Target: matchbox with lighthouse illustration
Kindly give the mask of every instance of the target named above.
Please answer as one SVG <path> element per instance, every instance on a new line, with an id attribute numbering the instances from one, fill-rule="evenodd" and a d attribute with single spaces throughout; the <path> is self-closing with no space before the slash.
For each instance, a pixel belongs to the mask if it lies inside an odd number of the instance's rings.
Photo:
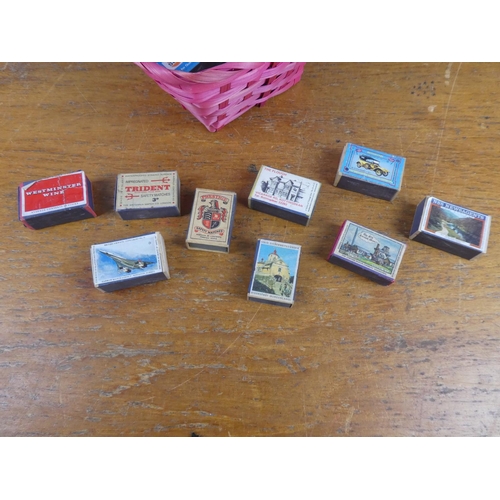
<path id="1" fill-rule="evenodd" d="M 18 188 L 18 210 L 19 220 L 27 227 L 31 229 L 40 229 L 70 222 L 96 217 L 94 209 L 91 183 L 82 170 L 52 177 L 22 183 Z"/>
<path id="2" fill-rule="evenodd" d="M 388 201 L 392 201 L 400 191 L 403 177 L 406 159 L 401 157 L 354 144 L 347 143 L 344 148 L 334 183 L 337 187 Z"/>
<path id="3" fill-rule="evenodd" d="M 103 292 L 110 292 L 122 289 L 165 280 L 170 278 L 165 244 L 162 236 L 158 231 L 134 237 L 97 244 L 91 246 L 91 263 L 94 286 Z"/>
<path id="4" fill-rule="evenodd" d="M 139 173 L 119 174 L 117 177 L 115 195 L 115 211 L 125 220 L 170 217 L 180 215 L 180 180 L 176 171 L 169 172 Z"/>
<path id="5" fill-rule="evenodd" d="M 422 243 L 469 260 L 481 254 L 486 254 L 491 222 L 491 216 L 457 205 L 440 200 L 428 195 L 417 207 L 410 233 L 409 238 Z"/>
<path id="6" fill-rule="evenodd" d="M 249 196 L 248 201 L 249 208 L 291 221 L 305 226 L 309 224 L 314 211 L 321 186 L 319 182 L 282 171 L 263 165 L 260 169 Z"/>
<path id="7" fill-rule="evenodd" d="M 395 281 L 406 247 L 404 243 L 395 240 L 384 235 L 350 221 L 346 220 L 343 224 L 327 260 L 331 263 L 339 266 L 368 278 L 382 285 L 390 285 Z"/>
<path id="8" fill-rule="evenodd" d="M 209 190 L 197 188 L 195 192 L 192 211 L 186 239 L 186 245 L 188 249 L 227 253 L 229 252 L 230 245 L 236 207 L 237 195 L 233 192 Z"/>

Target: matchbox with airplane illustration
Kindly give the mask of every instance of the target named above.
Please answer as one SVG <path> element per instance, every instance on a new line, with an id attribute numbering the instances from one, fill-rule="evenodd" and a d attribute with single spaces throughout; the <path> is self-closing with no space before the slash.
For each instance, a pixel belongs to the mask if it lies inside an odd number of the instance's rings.
<path id="1" fill-rule="evenodd" d="M 180 180 L 177 171 L 166 172 L 118 174 L 115 192 L 115 211 L 125 220 L 171 217 L 180 215 Z"/>
<path id="2" fill-rule="evenodd" d="M 319 182 L 296 175 L 289 172 L 281 171 L 262 164 L 248 198 L 249 208 L 306 226 L 309 224 L 316 205 L 321 185 Z"/>
<path id="3" fill-rule="evenodd" d="M 301 252 L 301 246 L 299 245 L 260 239 L 257 243 L 253 268 L 252 276 L 247 295 L 248 300 L 285 307 L 292 307 L 294 303 L 298 269 Z"/>
<path id="4" fill-rule="evenodd" d="M 102 291 L 109 292 L 168 279 L 170 278 L 165 244 L 162 235 L 158 232 L 154 232 L 135 237 L 98 244 L 91 245 L 91 263 L 94 286 Z"/>
<path id="5" fill-rule="evenodd" d="M 331 263 L 339 266 L 368 278 L 382 285 L 389 285 L 394 283 L 406 248 L 405 244 L 346 219 L 343 224 L 327 260 Z"/>
<path id="6" fill-rule="evenodd" d="M 486 254 L 491 223 L 491 216 L 458 205 L 443 201 L 428 195 L 417 207 L 410 233 L 409 238 L 422 243 L 469 260 L 479 255 Z"/>
<path id="7" fill-rule="evenodd" d="M 236 208 L 237 196 L 235 192 L 220 191 L 196 188 L 186 241 L 187 249 L 227 253 L 229 252 Z"/>
<path id="8" fill-rule="evenodd" d="M 82 170 L 70 173 L 63 174 L 34 181 L 23 182 L 18 188 L 18 212 L 19 220 L 27 227 L 31 229 L 40 229 L 66 223 L 97 217 L 94 208 L 91 183 Z"/>
<path id="9" fill-rule="evenodd" d="M 402 157 L 350 143 L 347 143 L 344 147 L 337 173 L 334 182 L 334 186 L 391 202 L 396 197 L 401 188 L 406 159 Z"/>

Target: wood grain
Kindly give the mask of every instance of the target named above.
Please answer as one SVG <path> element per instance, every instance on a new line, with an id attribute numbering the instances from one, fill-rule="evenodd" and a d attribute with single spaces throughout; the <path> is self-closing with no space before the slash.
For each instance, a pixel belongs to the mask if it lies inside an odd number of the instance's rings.
<path id="1" fill-rule="evenodd" d="M 52 64 L 0 63 L 0 141 L 2 238 L 0 248 L 0 436 L 190 436 L 193 432 L 201 436 L 495 436 L 500 434 L 499 308 L 499 251 L 495 220 L 499 212 L 499 65 L 473 63 L 307 64 L 300 84 L 258 108 L 254 108 L 213 135 L 133 64 Z M 90 245 L 152 231 L 161 231 L 167 246 L 172 280 L 107 294 L 93 288 L 89 253 Z M 416 206 L 427 194 L 493 215 L 488 254 L 470 262 L 407 239 Z M 17 184 L 83 168 L 93 183 L 97 218 L 36 231 L 27 230 L 17 219 Z M 409 244 L 395 284 L 385 288 L 325 261 L 341 223 L 347 218 Z M 332 186 L 343 146 L 348 141 L 407 157 L 402 193 L 391 204 Z M 305 227 L 248 209 L 246 199 L 261 163 L 320 181 L 323 187 L 310 225 Z M 117 173 L 178 170 L 182 184 L 182 217 L 123 222 L 113 210 L 114 185 Z M 303 245 L 295 306 L 288 310 L 245 300 L 258 237 Z M 196 187 L 238 192 L 238 203 L 230 255 L 188 251 L 184 245 L 192 197 Z"/>

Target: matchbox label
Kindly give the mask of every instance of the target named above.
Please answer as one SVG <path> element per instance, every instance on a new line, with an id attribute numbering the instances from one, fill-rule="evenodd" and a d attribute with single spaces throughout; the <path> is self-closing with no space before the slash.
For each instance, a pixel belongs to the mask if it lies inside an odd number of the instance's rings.
<path id="1" fill-rule="evenodd" d="M 219 242 L 224 243 L 228 241 L 229 235 L 232 211 L 234 210 L 235 195 L 232 193 L 216 192 L 197 190 L 193 206 L 193 211 L 191 215 L 191 222 L 187 237 L 191 241 L 202 241 Z"/>
<path id="2" fill-rule="evenodd" d="M 20 186 L 21 215 L 24 217 L 48 212 L 59 209 L 64 209 L 80 205 L 86 205 L 87 201 L 86 180 L 83 172 L 82 171 L 25 183 Z"/>
<path id="3" fill-rule="evenodd" d="M 289 244 L 267 240 L 259 240 L 257 245 L 252 278 L 249 288 L 248 297 L 267 299 L 271 301 L 293 304 L 301 249 L 300 245 Z"/>
<path id="4" fill-rule="evenodd" d="M 159 237 L 157 233 L 151 233 L 146 235 L 133 238 L 104 243 L 91 246 L 92 269 L 95 285 L 105 284 L 126 279 L 131 279 L 141 276 L 154 274 L 161 270 L 161 261 Z"/>
<path id="5" fill-rule="evenodd" d="M 405 158 L 349 143 L 348 143 L 345 148 L 339 169 L 340 174 L 382 186 L 387 186 L 396 189 L 400 188 L 404 171 L 405 162 Z"/>
<path id="6" fill-rule="evenodd" d="M 196 236 L 199 232 L 201 237 L 205 236 L 208 237 L 212 236 L 216 239 L 224 239 L 227 229 L 228 213 L 228 209 L 231 199 L 225 196 L 209 193 L 203 193 L 199 198 L 196 215 L 196 221 L 194 225 L 193 232 Z"/>
<path id="7" fill-rule="evenodd" d="M 250 194 L 250 199 L 262 201 L 266 203 L 275 205 L 283 209 L 303 214 L 309 217 L 313 212 L 316 200 L 321 184 L 315 181 L 286 172 L 280 171 L 267 166 L 262 166 Z"/>
<path id="8" fill-rule="evenodd" d="M 428 199 L 424 217 L 422 218 L 423 230 L 458 244 L 480 249 L 485 249 L 487 244 L 490 216 L 456 205 L 432 197 Z"/>
<path id="9" fill-rule="evenodd" d="M 178 193 L 179 189 L 178 184 L 178 177 L 176 172 L 157 172 L 153 173 L 143 173 L 121 174 L 117 177 L 116 210 L 157 208 L 177 205 Z"/>
<path id="10" fill-rule="evenodd" d="M 406 248 L 406 245 L 374 231 L 349 221 L 345 221 L 340 234 L 329 257 L 333 254 L 360 267 L 364 268 L 380 275 L 395 279 L 399 266 Z"/>
<path id="11" fill-rule="evenodd" d="M 488 216 L 484 214 L 467 209 L 463 207 L 442 201 L 432 197 L 431 202 L 433 204 L 439 206 L 445 209 L 451 210 L 465 217 L 470 217 L 482 220 L 486 220 Z"/>

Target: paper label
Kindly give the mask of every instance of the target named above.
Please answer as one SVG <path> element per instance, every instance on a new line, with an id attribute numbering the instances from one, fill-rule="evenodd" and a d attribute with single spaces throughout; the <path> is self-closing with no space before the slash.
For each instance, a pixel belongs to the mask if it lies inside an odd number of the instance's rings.
<path id="1" fill-rule="evenodd" d="M 20 198 L 21 206 L 21 216 L 27 216 L 34 215 L 52 211 L 56 209 L 63 209 L 87 204 L 86 180 L 83 171 L 58 176 L 27 183 L 21 186 L 21 194 Z"/>
<path id="2" fill-rule="evenodd" d="M 160 208 L 164 207 L 177 206 L 178 202 L 178 177 L 176 172 L 168 172 L 143 173 L 121 174 L 117 176 L 116 204 L 115 210 Z"/>
<path id="3" fill-rule="evenodd" d="M 214 191 L 197 189 L 195 196 L 189 229 L 188 230 L 188 240 L 191 242 L 207 242 L 224 244 L 228 243 L 230 236 L 230 228 L 236 195 L 230 192 Z"/>
<path id="4" fill-rule="evenodd" d="M 321 185 L 319 182 L 302 177 L 266 166 L 262 166 L 253 187 L 250 198 L 274 205 L 282 209 L 302 214 L 310 217 L 314 209 L 316 200 Z"/>

